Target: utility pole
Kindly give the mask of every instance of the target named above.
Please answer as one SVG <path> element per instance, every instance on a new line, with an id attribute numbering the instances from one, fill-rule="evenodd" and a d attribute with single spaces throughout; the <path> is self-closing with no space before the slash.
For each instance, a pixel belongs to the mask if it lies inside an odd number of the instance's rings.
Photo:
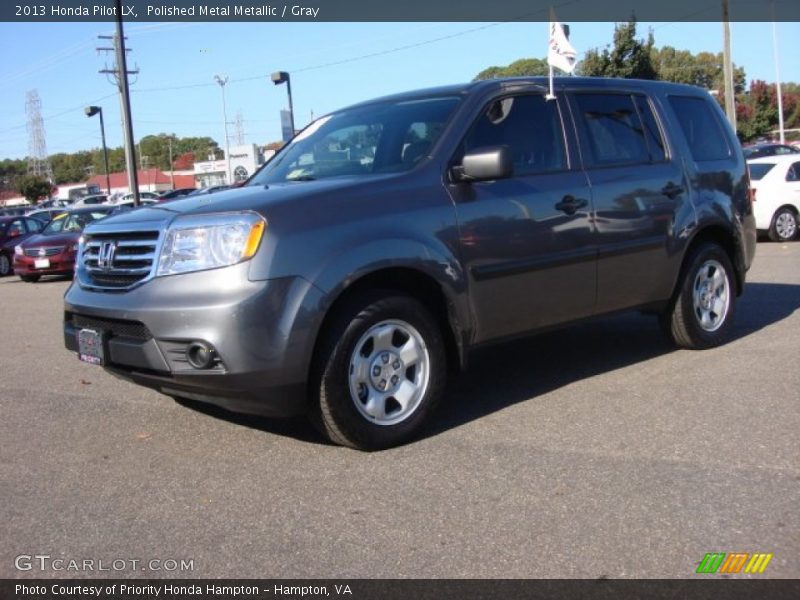
<path id="1" fill-rule="evenodd" d="M 226 111 L 225 86 L 230 78 L 226 75 L 223 76 L 219 75 L 215 75 L 214 80 L 220 85 L 222 93 L 223 116 L 224 124 L 225 146 L 226 170 L 226 184 L 230 185 L 232 182 L 229 146 L 228 125 Z"/>
<path id="2" fill-rule="evenodd" d="M 114 69 L 105 68 L 99 72 L 112 75 L 119 90 L 121 103 L 126 164 L 129 188 L 133 196 L 135 206 L 140 206 L 138 183 L 138 175 L 136 167 L 136 155 L 130 105 L 130 97 L 128 75 L 139 73 L 138 68 L 130 72 L 127 68 L 127 60 L 123 28 L 121 0 L 116 0 L 116 34 L 112 36 L 98 36 L 100 39 L 113 39 L 113 48 L 98 48 L 98 51 L 113 51 L 115 55 Z"/>
<path id="3" fill-rule="evenodd" d="M 174 171 L 173 152 L 173 136 L 169 136 L 168 140 L 169 156 L 170 169 L 171 187 L 174 191 L 175 187 Z"/>
<path id="4" fill-rule="evenodd" d="M 725 82 L 724 91 L 725 105 L 725 109 L 727 117 L 735 132 L 737 125 L 733 79 L 733 71 L 731 57 L 730 23 L 729 18 L 729 0 L 722 0 L 724 46 L 723 51 L 723 70 Z"/>
<path id="5" fill-rule="evenodd" d="M 235 123 L 235 131 L 234 138 L 237 145 L 243 145 L 245 142 L 245 135 L 243 123 L 243 117 L 241 111 L 237 111 Z"/>

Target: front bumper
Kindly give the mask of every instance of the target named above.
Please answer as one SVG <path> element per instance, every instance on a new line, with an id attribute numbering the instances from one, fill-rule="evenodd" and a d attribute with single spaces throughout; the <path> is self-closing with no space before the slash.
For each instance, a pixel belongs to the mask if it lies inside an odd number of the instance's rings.
<path id="1" fill-rule="evenodd" d="M 115 375 L 172 396 L 178 396 L 211 403 L 233 411 L 270 416 L 291 416 L 305 412 L 305 384 L 317 328 L 322 298 L 319 290 L 302 278 L 287 278 L 263 281 L 249 281 L 247 263 L 221 269 L 157 278 L 127 292 L 99 292 L 83 289 L 76 281 L 65 294 L 64 342 L 68 350 L 77 351 L 77 333 L 82 327 L 105 331 L 106 369 Z M 209 369 L 194 369 L 186 359 L 185 349 L 193 341 L 203 341 L 214 348 L 218 361 Z"/>
<path id="2" fill-rule="evenodd" d="M 50 266 L 43 268 L 36 268 L 35 263 L 39 257 L 34 257 L 14 255 L 13 268 L 16 275 L 57 275 L 70 274 L 74 272 L 75 262 L 75 254 L 66 252 L 53 256 L 45 257 Z"/>

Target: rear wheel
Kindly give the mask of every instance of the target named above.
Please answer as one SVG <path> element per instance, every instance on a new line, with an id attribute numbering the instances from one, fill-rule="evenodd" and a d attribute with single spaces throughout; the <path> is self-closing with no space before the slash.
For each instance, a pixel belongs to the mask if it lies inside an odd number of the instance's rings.
<path id="1" fill-rule="evenodd" d="M 25 282 L 29 282 L 34 283 L 39 281 L 40 277 L 39 275 L 20 275 L 21 280 Z"/>
<path id="2" fill-rule="evenodd" d="M 0 254 L 0 276 L 8 276 L 11 272 L 11 266 L 9 258 L 4 254 Z"/>
<path id="3" fill-rule="evenodd" d="M 661 316 L 661 324 L 666 333 L 677 346 L 690 349 L 703 349 L 713 347 L 724 343 L 730 335 L 735 308 L 736 294 L 732 265 L 726 252 L 719 245 L 712 243 L 703 243 L 695 249 L 689 258 L 676 294 L 668 309 Z"/>
<path id="4" fill-rule="evenodd" d="M 359 297 L 342 308 L 321 343 L 316 363 L 311 410 L 312 421 L 332 442 L 362 450 L 377 450 L 402 444 L 418 434 L 441 396 L 446 377 L 444 342 L 439 325 L 424 305 L 410 297 L 391 292 L 375 292 Z"/>
<path id="5" fill-rule="evenodd" d="M 775 212 L 768 234 L 771 240 L 777 242 L 784 242 L 793 240 L 797 236 L 798 228 L 798 215 L 788 207 L 784 207 Z"/>

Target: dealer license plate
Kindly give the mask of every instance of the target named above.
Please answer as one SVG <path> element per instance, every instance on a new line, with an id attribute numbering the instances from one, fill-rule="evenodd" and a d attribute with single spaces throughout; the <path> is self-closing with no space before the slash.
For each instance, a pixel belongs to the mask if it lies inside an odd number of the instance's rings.
<path id="1" fill-rule="evenodd" d="M 104 364 L 103 332 L 90 329 L 82 329 L 77 332 L 78 348 L 78 355 L 80 360 L 91 364 L 100 365 Z"/>

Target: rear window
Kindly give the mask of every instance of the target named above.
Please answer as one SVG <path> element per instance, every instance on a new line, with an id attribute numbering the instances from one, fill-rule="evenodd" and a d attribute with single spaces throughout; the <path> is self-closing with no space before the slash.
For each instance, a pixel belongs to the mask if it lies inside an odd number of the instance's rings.
<path id="1" fill-rule="evenodd" d="M 731 150 L 728 145 L 725 133 L 715 111 L 712 110 L 707 99 L 696 97 L 669 96 L 669 101 L 677 117 L 678 122 L 688 143 L 693 159 L 699 162 L 704 161 L 723 160 L 731 157 Z"/>
<path id="2" fill-rule="evenodd" d="M 754 164 L 749 165 L 750 176 L 751 180 L 757 181 L 761 179 L 769 172 L 775 167 L 775 163 L 758 163 Z"/>

